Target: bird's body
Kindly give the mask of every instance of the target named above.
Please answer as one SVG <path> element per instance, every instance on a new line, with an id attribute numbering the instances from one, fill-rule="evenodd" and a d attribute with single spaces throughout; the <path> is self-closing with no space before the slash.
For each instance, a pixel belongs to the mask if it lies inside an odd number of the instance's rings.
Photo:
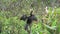
<path id="1" fill-rule="evenodd" d="M 27 20 L 27 24 L 31 24 L 33 20 L 34 21 L 37 21 L 37 17 L 36 19 L 35 15 L 32 15 L 28 17 Z"/>
<path id="2" fill-rule="evenodd" d="M 27 24 L 31 24 L 33 19 L 32 17 L 34 16 L 29 16 L 27 20 Z"/>
<path id="3" fill-rule="evenodd" d="M 37 21 L 37 19 L 33 13 L 33 11 L 31 11 L 30 16 L 26 17 L 28 16 L 24 15 L 21 17 L 21 20 L 25 21 L 27 18 L 25 29 L 26 30 L 29 32 L 28 27 L 28 25 L 31 30 L 31 27 L 32 21 Z M 25 17 L 24 18 L 24 16 L 25 16 Z"/>

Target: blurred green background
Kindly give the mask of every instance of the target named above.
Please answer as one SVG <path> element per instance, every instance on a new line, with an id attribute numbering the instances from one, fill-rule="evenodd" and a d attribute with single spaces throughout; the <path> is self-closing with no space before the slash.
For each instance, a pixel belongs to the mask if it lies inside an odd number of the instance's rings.
<path id="1" fill-rule="evenodd" d="M 24 27 L 26 23 L 26 21 L 24 21 L 20 20 L 20 18 L 23 14 L 27 14 L 29 17 L 30 11 L 32 8 L 34 12 L 34 13 L 38 19 L 38 23 L 37 24 L 33 22 L 32 24 L 31 31 L 32 29 L 32 34 L 60 34 L 60 0 L 0 0 L 0 30 L 2 30 L 2 32 L 0 34 L 28 34 L 28 32 L 24 30 Z"/>

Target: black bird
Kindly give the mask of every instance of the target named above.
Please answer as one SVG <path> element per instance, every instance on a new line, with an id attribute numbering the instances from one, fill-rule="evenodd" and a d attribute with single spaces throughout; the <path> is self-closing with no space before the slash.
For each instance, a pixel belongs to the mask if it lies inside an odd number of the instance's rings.
<path id="1" fill-rule="evenodd" d="M 21 20 L 25 21 L 27 18 L 26 27 L 25 25 L 25 30 L 29 31 L 28 28 L 28 26 L 31 28 L 32 21 L 37 21 L 37 19 L 33 13 L 33 11 L 31 11 L 30 16 L 27 17 L 26 15 L 23 15 L 20 20 Z"/>

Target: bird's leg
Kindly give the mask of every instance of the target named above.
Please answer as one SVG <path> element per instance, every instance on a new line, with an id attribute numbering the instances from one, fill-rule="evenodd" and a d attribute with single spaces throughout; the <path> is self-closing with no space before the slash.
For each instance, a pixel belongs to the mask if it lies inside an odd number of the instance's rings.
<path id="1" fill-rule="evenodd" d="M 29 34 L 30 34 L 29 26 L 30 25 L 26 24 L 25 29 L 28 33 Z"/>
<path id="2" fill-rule="evenodd" d="M 28 30 L 28 24 L 26 24 L 25 29 L 26 30 Z"/>
<path id="3" fill-rule="evenodd" d="M 31 28 L 32 24 L 26 24 L 25 29 L 28 33 L 29 34 L 31 34 Z"/>
<path id="4" fill-rule="evenodd" d="M 29 28 L 27 32 L 29 33 L 27 34 L 32 34 L 32 31 L 31 30 L 32 24 L 29 24 Z"/>
<path id="5" fill-rule="evenodd" d="M 32 24 L 30 24 L 30 34 L 32 34 L 32 29 L 31 31 Z"/>

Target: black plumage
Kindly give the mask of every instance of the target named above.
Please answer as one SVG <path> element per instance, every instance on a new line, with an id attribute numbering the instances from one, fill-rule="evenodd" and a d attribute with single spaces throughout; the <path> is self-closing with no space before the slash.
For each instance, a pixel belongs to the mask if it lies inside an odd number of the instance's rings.
<path id="1" fill-rule="evenodd" d="M 28 16 L 24 15 L 19 19 L 24 21 L 27 20 L 26 23 L 25 30 L 29 31 L 28 30 L 28 26 L 31 28 L 32 21 L 37 21 L 37 19 L 35 15 L 34 16 L 33 11 L 31 11 L 30 14 L 30 16 L 26 17 Z"/>
<path id="2" fill-rule="evenodd" d="M 27 15 L 22 15 L 20 19 L 21 20 L 25 21 L 27 19 Z"/>

